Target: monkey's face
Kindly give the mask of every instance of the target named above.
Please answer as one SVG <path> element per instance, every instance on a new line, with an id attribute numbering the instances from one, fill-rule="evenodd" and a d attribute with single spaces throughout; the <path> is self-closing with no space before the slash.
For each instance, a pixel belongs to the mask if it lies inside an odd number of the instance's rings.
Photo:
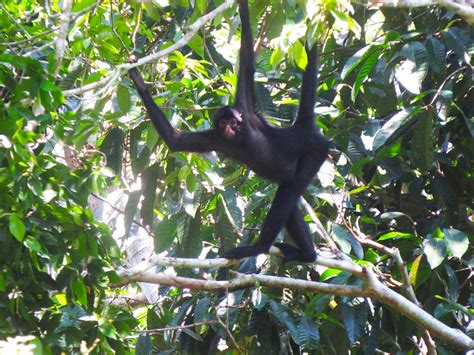
<path id="1" fill-rule="evenodd" d="M 242 117 L 241 113 L 234 109 L 229 107 L 224 107 L 216 116 L 214 122 L 215 127 L 220 131 L 225 138 L 230 139 L 234 139 L 238 137 L 242 127 Z"/>
<path id="2" fill-rule="evenodd" d="M 218 126 L 226 138 L 232 139 L 240 130 L 240 124 L 236 118 L 234 117 L 231 117 L 227 118 L 221 118 L 218 122 Z"/>

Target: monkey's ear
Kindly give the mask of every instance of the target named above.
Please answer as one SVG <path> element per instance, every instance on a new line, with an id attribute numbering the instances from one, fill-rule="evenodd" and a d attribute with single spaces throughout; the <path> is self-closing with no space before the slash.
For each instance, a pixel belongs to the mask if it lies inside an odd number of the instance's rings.
<path id="1" fill-rule="evenodd" d="M 238 120 L 236 121 L 242 122 L 243 118 L 242 117 L 242 113 L 237 110 L 234 108 L 230 108 L 231 111 L 234 118 Z"/>

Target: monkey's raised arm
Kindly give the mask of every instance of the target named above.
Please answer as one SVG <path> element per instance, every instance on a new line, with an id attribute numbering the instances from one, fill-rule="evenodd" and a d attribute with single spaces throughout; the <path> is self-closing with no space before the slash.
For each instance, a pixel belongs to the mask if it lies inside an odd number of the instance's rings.
<path id="1" fill-rule="evenodd" d="M 316 101 L 317 78 L 318 72 L 318 66 L 317 45 L 314 43 L 311 49 L 306 48 L 308 60 L 307 66 L 303 75 L 300 98 L 299 110 L 294 124 L 314 124 L 314 108 Z"/>
<path id="2" fill-rule="evenodd" d="M 167 119 L 162 110 L 157 106 L 148 90 L 142 77 L 137 69 L 134 68 L 129 71 L 129 74 L 137 91 L 143 102 L 150 118 L 154 126 L 171 151 L 206 152 L 217 150 L 220 137 L 214 129 L 200 132 L 180 132 L 176 130 Z"/>
<path id="3" fill-rule="evenodd" d="M 255 96 L 254 81 L 254 74 L 255 70 L 254 65 L 254 57 L 253 42 L 249 17 L 248 0 L 239 0 L 239 9 L 242 27 L 241 32 L 241 45 L 239 57 L 239 70 L 235 106 L 247 113 L 254 113 L 254 100 Z"/>

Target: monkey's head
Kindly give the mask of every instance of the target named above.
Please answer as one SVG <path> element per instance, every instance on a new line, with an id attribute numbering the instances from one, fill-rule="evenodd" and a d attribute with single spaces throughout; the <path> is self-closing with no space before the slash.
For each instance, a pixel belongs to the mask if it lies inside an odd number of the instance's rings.
<path id="1" fill-rule="evenodd" d="M 228 139 L 237 139 L 241 136 L 243 120 L 242 115 L 238 110 L 232 107 L 227 106 L 219 110 L 214 119 L 213 123 L 215 128 L 219 130 L 224 137 Z"/>

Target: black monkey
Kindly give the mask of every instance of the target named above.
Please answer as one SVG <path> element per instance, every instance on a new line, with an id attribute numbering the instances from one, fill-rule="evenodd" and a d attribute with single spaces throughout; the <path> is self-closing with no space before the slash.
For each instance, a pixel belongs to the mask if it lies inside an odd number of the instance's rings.
<path id="1" fill-rule="evenodd" d="M 297 247 L 283 242 L 274 244 L 283 252 L 285 261 L 295 260 L 310 262 L 315 260 L 316 254 L 309 230 L 302 213 L 297 206 L 297 201 L 328 156 L 328 142 L 319 132 L 314 123 L 314 107 L 316 99 L 317 73 L 317 49 L 315 44 L 311 49 L 307 48 L 308 64 L 303 75 L 300 103 L 296 119 L 292 126 L 283 128 L 272 127 L 261 115 L 255 112 L 254 73 L 254 55 L 247 0 L 239 0 L 239 7 L 242 26 L 241 35 L 240 64 L 235 104 L 221 109 L 215 116 L 212 129 L 198 132 L 180 132 L 174 129 L 162 111 L 155 103 L 137 69 L 130 69 L 129 74 L 145 106 L 154 126 L 171 151 L 204 152 L 215 151 L 243 163 L 260 176 L 280 184 L 275 198 L 265 219 L 259 238 L 253 245 L 234 248 L 225 252 L 220 256 L 230 259 L 239 259 L 268 252 L 281 229 L 285 226 Z"/>

